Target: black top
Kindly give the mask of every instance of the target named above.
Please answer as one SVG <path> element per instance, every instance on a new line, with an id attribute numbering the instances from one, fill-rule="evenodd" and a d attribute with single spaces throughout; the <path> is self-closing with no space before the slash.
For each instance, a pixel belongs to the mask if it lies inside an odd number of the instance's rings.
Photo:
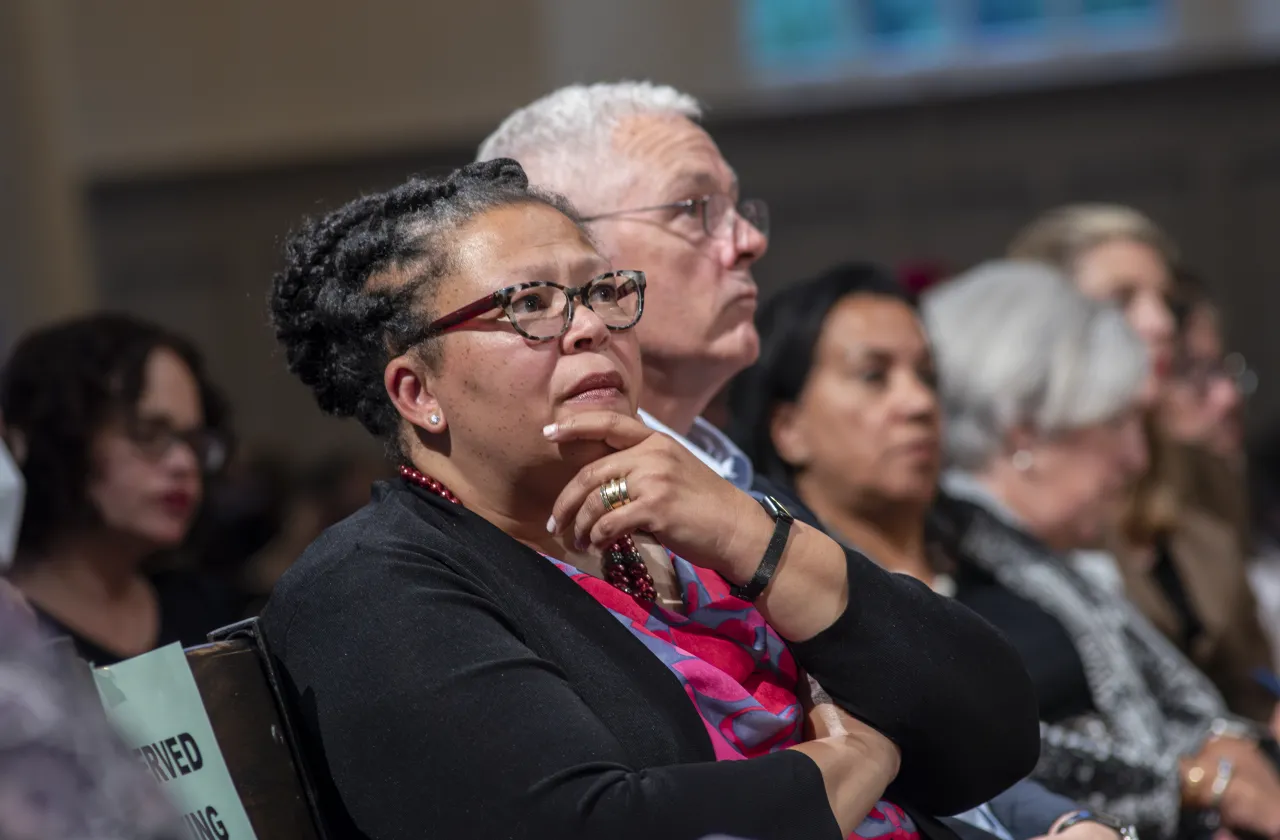
<path id="1" fill-rule="evenodd" d="M 377 838 L 583 838 L 693 840 L 718 833 L 761 840 L 840 837 L 816 764 L 793 749 L 750 760 L 717 762 L 703 723 L 675 676 L 631 633 L 557 567 L 467 510 L 398 481 L 376 485 L 371 505 L 319 538 L 280 581 L 262 617 L 262 630 L 298 714 L 304 751 L 318 772 L 319 798 L 335 836 Z M 908 809 L 929 838 L 952 836 L 923 812 L 952 813 L 978 804 L 1030 772 L 1038 756 L 1038 725 L 1032 687 L 1015 651 L 973 613 L 849 551 L 850 605 L 835 625 L 791 650 L 837 702 L 896 741 L 903 753 L 902 771 L 887 797 Z"/>
<path id="2" fill-rule="evenodd" d="M 236 600 L 230 592 L 203 578 L 183 571 L 166 571 L 149 576 L 157 595 L 159 611 L 159 630 L 155 647 L 158 648 L 179 641 L 185 648 L 205 643 L 209 632 L 241 619 Z M 50 634 L 71 638 L 79 656 L 94 666 L 108 666 L 127 658 L 84 636 L 33 604 L 41 624 Z"/>
<path id="3" fill-rule="evenodd" d="M 1056 723 L 1096 709 L 1081 660 L 1072 639 L 1058 620 L 1035 603 L 1021 598 L 996 581 L 992 575 L 955 550 L 939 529 L 940 519 L 935 515 L 929 521 L 930 548 L 940 551 L 956 586 L 955 599 L 977 613 L 1003 632 L 1022 657 L 1035 687 L 1041 720 Z M 798 519 L 822 530 L 822 525 L 807 507 L 785 488 L 757 474 L 752 491 L 776 497 Z M 940 507 L 951 503 L 944 496 L 937 501 Z"/>
<path id="4" fill-rule="evenodd" d="M 973 557 L 967 556 L 962 548 L 962 535 L 974 518 L 988 516 L 982 508 L 940 493 L 927 520 L 926 533 L 930 546 L 946 559 L 956 584 L 955 599 L 972 609 L 1002 631 L 1021 655 L 1035 687 L 1041 719 L 1048 723 L 1059 723 L 1096 709 L 1091 690 L 1075 643 L 1061 622 L 1038 604 L 1013 592 Z"/>
<path id="5" fill-rule="evenodd" d="M 1063 814 L 1078 807 L 1074 801 L 1053 793 L 1029 778 L 1016 783 L 994 797 L 987 803 L 991 813 L 1015 840 L 1045 836 L 1056 820 Z M 792 488 L 774 482 L 758 472 L 753 478 L 752 493 L 775 497 L 796 519 L 825 532 L 825 528 L 812 511 L 796 497 Z M 948 818 L 941 821 L 963 840 L 992 840 L 992 834 L 960 820 Z M 930 562 L 941 560 L 936 570 L 952 575 L 956 575 L 956 569 L 948 556 L 938 556 L 936 552 L 931 552 Z M 940 546 L 930 543 L 928 548 L 941 550 Z"/>

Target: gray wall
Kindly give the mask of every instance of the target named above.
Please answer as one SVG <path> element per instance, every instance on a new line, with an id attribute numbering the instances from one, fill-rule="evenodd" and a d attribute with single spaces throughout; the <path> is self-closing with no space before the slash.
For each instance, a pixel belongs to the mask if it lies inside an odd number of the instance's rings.
<path id="1" fill-rule="evenodd" d="M 775 235 L 757 276 L 767 292 L 843 258 L 872 257 L 893 263 L 910 258 L 938 258 L 957 268 L 999 254 L 1015 230 L 1036 212 L 1065 200 L 1098 199 L 1128 202 L 1154 215 L 1183 245 L 1192 263 L 1209 277 L 1227 312 L 1232 338 L 1263 376 L 1255 414 L 1274 418 L 1280 406 L 1280 342 L 1269 327 L 1280 300 L 1274 255 L 1280 217 L 1280 71 L 1280 65 L 1206 73 L 1164 80 L 779 119 L 737 120 L 709 124 L 748 192 L 772 203 Z M 213 370 L 233 394 L 245 438 L 302 454 L 335 443 L 361 439 L 357 429 L 320 418 L 306 394 L 287 377 L 266 325 L 264 294 L 277 260 L 279 238 L 302 214 L 320 211 L 365 191 L 394 183 L 410 172 L 440 168 L 469 159 L 472 142 L 450 148 L 288 169 L 258 169 L 93 182 L 88 197 L 93 259 L 99 275 L 101 300 L 150 315 L 191 333 L 208 350 Z"/>

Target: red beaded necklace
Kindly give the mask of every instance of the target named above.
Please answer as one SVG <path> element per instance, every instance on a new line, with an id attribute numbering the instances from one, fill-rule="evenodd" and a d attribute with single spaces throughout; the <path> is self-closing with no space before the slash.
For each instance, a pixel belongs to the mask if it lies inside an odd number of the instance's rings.
<path id="1" fill-rule="evenodd" d="M 606 579 L 611 585 L 633 597 L 652 602 L 656 600 L 657 594 L 653 579 L 644 562 L 634 541 L 630 535 L 624 535 L 609 546 L 605 553 L 604 571 Z M 404 480 L 429 491 L 452 503 L 461 505 L 460 501 L 445 485 L 434 478 L 406 465 L 400 465 L 399 474 Z"/>

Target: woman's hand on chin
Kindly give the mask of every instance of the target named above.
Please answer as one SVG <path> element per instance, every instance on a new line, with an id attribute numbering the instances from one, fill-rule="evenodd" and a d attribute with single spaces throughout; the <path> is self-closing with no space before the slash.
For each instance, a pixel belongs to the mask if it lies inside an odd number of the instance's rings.
<path id="1" fill-rule="evenodd" d="M 578 546 L 606 547 L 621 536 L 642 530 L 655 536 L 663 545 L 688 561 L 717 572 L 734 583 L 742 584 L 750 579 L 765 552 L 774 528 L 773 520 L 756 501 L 711 470 L 674 439 L 650 429 L 639 419 L 608 411 L 591 411 L 573 415 L 543 430 L 549 440 L 561 444 L 578 441 L 599 441 L 616 451 L 583 467 L 556 499 L 548 526 L 550 532 L 571 534 Z M 628 503 L 609 512 L 599 490 L 613 479 L 625 480 Z"/>
<path id="2" fill-rule="evenodd" d="M 554 533 L 571 534 L 575 541 L 602 549 L 623 535 L 641 531 L 650 533 L 676 554 L 741 586 L 747 583 L 760 565 L 777 524 L 756 500 L 716 474 L 674 439 L 651 430 L 638 419 L 611 412 L 585 412 L 546 428 L 547 437 L 557 443 L 597 439 L 616 451 L 583 467 L 558 496 L 547 528 Z M 805 642 L 833 624 L 844 612 L 849 599 L 848 562 L 843 548 L 823 533 L 796 522 L 773 577 L 754 604 L 774 630 L 789 642 Z M 601 488 L 613 479 L 625 479 L 630 502 L 609 512 L 601 495 Z"/>

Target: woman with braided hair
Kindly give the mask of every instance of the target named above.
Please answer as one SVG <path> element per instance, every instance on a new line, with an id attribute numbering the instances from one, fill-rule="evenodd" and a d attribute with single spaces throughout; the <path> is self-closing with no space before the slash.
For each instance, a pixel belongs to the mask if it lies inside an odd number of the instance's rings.
<path id="1" fill-rule="evenodd" d="M 717 833 L 750 838 L 953 837 L 929 815 L 970 808 L 1026 774 L 1036 762 L 1038 733 L 1029 679 L 1009 645 L 973 615 L 796 521 L 776 503 L 754 501 L 635 417 L 641 387 L 639 351 L 632 329 L 644 312 L 644 273 L 605 262 L 565 200 L 531 187 L 516 162 L 500 160 L 467 166 L 443 180 L 417 180 L 352 202 L 294 233 L 272 291 L 272 317 L 290 367 L 329 414 L 356 417 L 400 463 L 400 480 L 376 486 L 370 505 L 323 535 L 283 577 L 262 615 L 263 632 L 300 716 L 304 752 L 319 771 L 320 802 L 336 836 L 391 838 L 582 837 L 693 840 Z M 806 672 L 835 699 L 806 717 Z"/>

